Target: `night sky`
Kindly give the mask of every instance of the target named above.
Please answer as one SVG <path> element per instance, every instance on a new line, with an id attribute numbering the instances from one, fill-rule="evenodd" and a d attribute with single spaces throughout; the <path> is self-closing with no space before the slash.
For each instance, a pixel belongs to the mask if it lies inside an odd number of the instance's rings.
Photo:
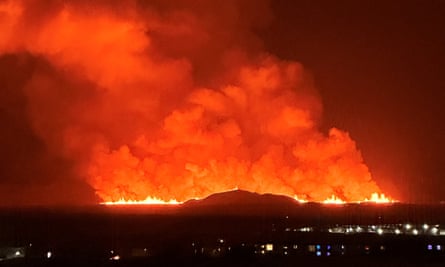
<path id="1" fill-rule="evenodd" d="M 275 0 L 270 2 L 271 16 L 266 24 L 253 30 L 266 50 L 284 60 L 292 60 L 301 62 L 311 76 L 323 102 L 323 114 L 320 127 L 325 131 L 334 126 L 349 132 L 360 150 L 375 180 L 383 191 L 402 201 L 419 202 L 445 200 L 444 176 L 445 172 L 445 122 L 445 86 L 445 1 L 297 1 Z M 26 90 L 21 90 L 37 67 L 51 70 L 51 66 L 35 57 L 7 54 L 0 56 L 0 123 L 2 127 L 0 134 L 0 199 L 3 204 L 62 203 L 93 203 L 98 200 L 92 189 L 74 174 L 72 162 L 60 155 L 56 155 L 34 131 L 27 112 Z"/>

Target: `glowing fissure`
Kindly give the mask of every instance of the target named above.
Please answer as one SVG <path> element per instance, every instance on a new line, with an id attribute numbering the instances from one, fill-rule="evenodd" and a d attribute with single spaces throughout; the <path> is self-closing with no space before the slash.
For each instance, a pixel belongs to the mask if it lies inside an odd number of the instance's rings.
<path id="1" fill-rule="evenodd" d="M 397 202 L 397 200 L 392 199 L 385 196 L 385 194 L 383 194 L 373 193 L 369 199 L 366 199 L 362 202 L 367 202 L 384 203 L 388 203 Z"/>
<path id="2" fill-rule="evenodd" d="M 345 204 L 346 202 L 338 197 L 334 195 L 332 195 L 332 196 L 323 201 L 322 203 L 327 204 Z"/>
<path id="3" fill-rule="evenodd" d="M 372 193 L 370 198 L 366 198 L 362 200 L 351 202 L 354 203 L 368 203 L 383 204 L 394 203 L 398 201 L 391 199 L 387 197 L 383 194 L 376 193 Z M 323 201 L 322 202 L 322 203 L 327 204 L 336 204 L 340 205 L 350 203 L 334 195 L 332 195 L 332 196 Z"/>
<path id="4" fill-rule="evenodd" d="M 179 202 L 173 199 L 168 201 L 164 201 L 157 198 L 149 197 L 144 200 L 130 200 L 120 199 L 116 201 L 103 202 L 100 204 L 107 205 L 176 205 L 183 204 L 183 202 Z M 369 199 L 365 198 L 364 200 L 355 202 L 356 203 L 366 203 L 385 204 L 397 202 L 388 198 L 383 194 L 373 193 Z M 348 202 L 342 200 L 334 195 L 331 196 L 331 197 L 321 202 L 321 203 L 326 204 L 333 204 L 338 205 L 347 204 Z M 299 198 L 298 196 L 294 196 L 295 200 L 300 203 L 307 203 L 310 201 L 303 199 Z M 195 200 L 199 200 L 199 198 L 194 198 Z M 236 187 L 234 190 L 238 190 Z"/>
<path id="5" fill-rule="evenodd" d="M 146 199 L 142 200 L 127 200 L 123 199 L 123 198 L 116 201 L 107 202 L 103 202 L 100 204 L 107 205 L 175 205 L 182 204 L 182 202 L 179 202 L 173 199 L 168 201 L 164 201 L 158 198 L 152 197 L 147 197 Z"/>
<path id="6" fill-rule="evenodd" d="M 250 29 L 264 24 L 269 12 L 267 1 L 225 1 L 221 6 L 209 1 L 198 1 L 192 6 L 153 2 L 130 1 L 114 2 L 117 6 L 108 6 L 106 1 L 52 1 L 52 8 L 41 8 L 36 1 L 0 1 L 0 54 L 26 54 L 48 66 L 37 70 L 26 85 L 29 116 L 35 133 L 45 141 L 49 150 L 73 162 L 78 176 L 83 177 L 104 203 L 178 203 L 237 188 L 252 192 L 298 196 L 302 201 L 355 202 L 366 200 L 381 202 L 381 190 L 373 179 L 356 145 L 347 132 L 333 127 L 327 132 L 320 131 L 319 122 L 322 111 L 321 102 L 311 80 L 300 63 L 280 59 L 261 49 L 260 41 Z M 49 14 L 33 16 L 44 10 Z"/>

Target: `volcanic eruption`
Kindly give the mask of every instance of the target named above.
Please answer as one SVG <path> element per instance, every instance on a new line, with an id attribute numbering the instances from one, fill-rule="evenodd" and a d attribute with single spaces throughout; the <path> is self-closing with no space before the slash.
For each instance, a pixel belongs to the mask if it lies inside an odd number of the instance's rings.
<path id="1" fill-rule="evenodd" d="M 48 150 L 73 162 L 77 175 L 86 181 L 104 202 L 151 200 L 181 202 L 236 188 L 252 192 L 281 194 L 307 201 L 347 201 L 381 200 L 381 190 L 373 179 L 355 143 L 344 129 L 331 128 L 326 134 L 318 128 L 323 106 L 311 79 L 300 63 L 279 58 L 265 51 L 254 30 L 265 26 L 272 17 L 266 1 L 226 1 L 217 5 L 211 1 L 152 1 L 148 3 L 136 1 L 113 2 L 103 1 L 45 1 L 12 1 L 0 1 L 0 53 L 20 55 L 38 60 L 32 77 L 23 88 L 33 129 L 46 143 Z"/>

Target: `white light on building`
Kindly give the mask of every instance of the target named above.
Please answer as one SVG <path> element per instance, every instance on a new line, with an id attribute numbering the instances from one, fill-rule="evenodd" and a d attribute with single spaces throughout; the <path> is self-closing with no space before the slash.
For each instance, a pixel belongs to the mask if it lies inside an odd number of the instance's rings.
<path id="1" fill-rule="evenodd" d="M 316 248 L 315 249 L 315 245 L 308 245 L 308 251 L 311 252 L 315 252 Z"/>
<path id="2" fill-rule="evenodd" d="M 116 255 L 109 258 L 111 259 L 109 260 L 116 261 L 120 260 L 120 256 L 119 255 Z"/>
<path id="3" fill-rule="evenodd" d="M 304 228 L 300 228 L 299 231 L 302 232 L 312 232 L 313 229 L 310 227 L 302 227 Z"/>

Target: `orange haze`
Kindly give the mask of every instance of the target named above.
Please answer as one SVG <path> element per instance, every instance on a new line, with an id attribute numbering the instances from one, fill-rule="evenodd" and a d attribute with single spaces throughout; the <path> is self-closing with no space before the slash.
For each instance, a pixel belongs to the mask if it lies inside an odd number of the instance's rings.
<path id="1" fill-rule="evenodd" d="M 356 145 L 347 132 L 333 127 L 326 133 L 319 131 L 319 120 L 322 111 L 321 102 L 311 81 L 300 63 L 280 59 L 262 50 L 261 42 L 252 31 L 264 27 L 271 18 L 265 1 L 225 1 L 214 7 L 211 1 L 176 1 L 172 4 L 157 0 L 147 4 L 135 1 L 117 1 L 115 6 L 107 6 L 108 1 L 50 1 L 41 7 L 42 1 L 0 1 L 0 54 L 26 54 L 42 59 L 46 64 L 36 70 L 25 89 L 29 114 L 35 132 L 45 140 L 51 150 L 73 161 L 79 177 L 83 177 L 103 201 L 158 199 L 182 201 L 236 188 L 254 192 L 282 194 L 310 201 L 322 201 L 333 197 L 345 201 L 362 201 L 381 191 L 373 179 Z"/>

